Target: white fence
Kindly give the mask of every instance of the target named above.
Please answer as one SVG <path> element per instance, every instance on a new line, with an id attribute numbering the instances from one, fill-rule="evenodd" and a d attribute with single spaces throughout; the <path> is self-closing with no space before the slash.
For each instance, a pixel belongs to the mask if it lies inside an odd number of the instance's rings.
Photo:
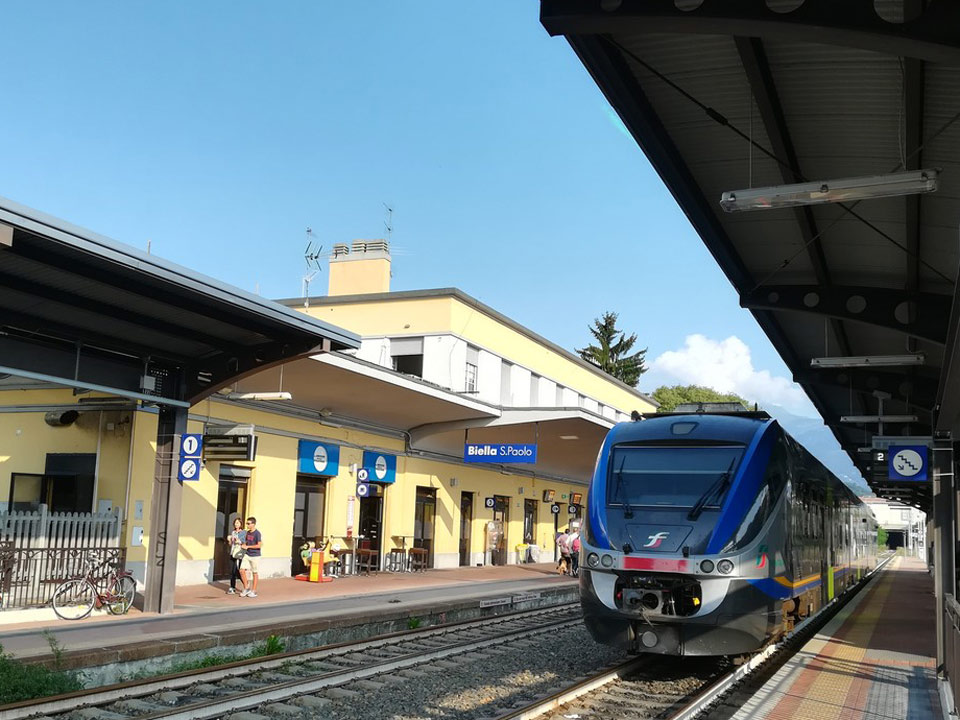
<path id="1" fill-rule="evenodd" d="M 105 513 L 48 513 L 46 505 L 40 505 L 39 510 L 30 512 L 0 512 L 0 543 L 9 543 L 15 548 L 115 548 L 120 546 L 122 519 L 120 511 Z"/>

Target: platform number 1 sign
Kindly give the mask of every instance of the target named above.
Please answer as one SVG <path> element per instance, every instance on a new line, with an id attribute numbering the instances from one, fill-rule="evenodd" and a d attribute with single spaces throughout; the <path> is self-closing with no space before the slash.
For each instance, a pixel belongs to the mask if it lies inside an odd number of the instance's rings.
<path id="1" fill-rule="evenodd" d="M 203 436 L 200 434 L 183 434 L 181 437 L 179 459 L 178 479 L 181 481 L 197 481 L 199 478 L 203 445 Z"/>

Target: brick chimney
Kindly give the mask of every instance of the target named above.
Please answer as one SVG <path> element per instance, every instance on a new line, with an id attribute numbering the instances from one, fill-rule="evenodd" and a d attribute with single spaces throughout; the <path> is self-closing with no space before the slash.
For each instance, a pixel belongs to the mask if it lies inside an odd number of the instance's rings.
<path id="1" fill-rule="evenodd" d="M 334 296 L 357 294 L 385 293 L 390 291 L 391 260 L 388 241 L 381 239 L 375 240 L 355 240 L 349 248 L 345 243 L 335 244 L 329 262 L 329 277 L 328 296 Z"/>

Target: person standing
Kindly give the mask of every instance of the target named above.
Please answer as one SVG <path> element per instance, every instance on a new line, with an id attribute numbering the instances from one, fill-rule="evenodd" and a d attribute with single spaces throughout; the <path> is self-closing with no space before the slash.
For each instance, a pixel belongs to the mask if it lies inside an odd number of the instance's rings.
<path id="1" fill-rule="evenodd" d="M 557 539 L 557 545 L 560 551 L 560 560 L 557 569 L 559 573 L 564 575 L 568 573 L 570 569 L 570 556 L 571 554 L 569 536 L 569 528 L 567 528 L 560 533 Z"/>
<path id="2" fill-rule="evenodd" d="M 238 516 L 233 519 L 233 528 L 230 534 L 226 539 L 228 544 L 228 550 L 230 557 L 231 568 L 230 581 L 230 586 L 225 593 L 231 595 L 236 594 L 236 582 L 241 576 L 241 564 L 244 553 L 242 546 L 245 541 L 246 532 L 243 527 L 243 519 Z"/>
<path id="3" fill-rule="evenodd" d="M 573 524 L 572 531 L 568 536 L 568 541 L 571 549 L 570 560 L 571 565 L 570 574 L 574 577 L 579 577 L 579 558 L 581 546 L 579 525 Z"/>
<path id="4" fill-rule="evenodd" d="M 243 543 L 241 547 L 245 553 L 242 560 L 240 572 L 244 587 L 241 597 L 257 597 L 258 575 L 258 567 L 262 545 L 262 535 L 256 528 L 256 518 L 251 516 L 246 520 L 246 530 Z"/>

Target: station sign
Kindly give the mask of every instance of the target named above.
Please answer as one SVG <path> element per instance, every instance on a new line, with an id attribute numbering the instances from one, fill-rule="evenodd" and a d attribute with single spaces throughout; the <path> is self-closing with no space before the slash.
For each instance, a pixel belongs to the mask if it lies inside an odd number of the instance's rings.
<path id="1" fill-rule="evenodd" d="M 393 484 L 396 480 L 397 459 L 395 455 L 364 450 L 362 457 L 362 466 L 359 470 L 366 470 L 367 474 L 366 479 L 370 482 Z M 361 473 L 358 470 L 358 479 Z"/>
<path id="2" fill-rule="evenodd" d="M 928 447 L 919 445 L 903 446 L 892 445 L 887 448 L 888 474 L 888 479 L 892 481 L 911 482 L 923 482 L 928 480 Z"/>
<path id="3" fill-rule="evenodd" d="M 465 443 L 464 448 L 464 462 L 481 463 L 516 463 L 535 464 L 537 457 L 537 444 L 522 444 L 510 443 L 506 444 L 486 443 Z"/>
<path id="4" fill-rule="evenodd" d="M 340 447 L 337 445 L 300 439 L 298 445 L 298 472 L 305 474 L 310 474 L 333 477 L 339 473 L 339 455 Z"/>
<path id="5" fill-rule="evenodd" d="M 568 505 L 568 514 L 573 515 L 577 515 L 579 511 L 579 507 L 576 505 Z"/>
<path id="6" fill-rule="evenodd" d="M 559 515 L 561 509 L 560 505 L 555 503 L 555 504 L 551 505 L 551 513 L 555 515 Z"/>
<path id="7" fill-rule="evenodd" d="M 495 506 L 495 498 L 491 497 L 487 497 L 484 502 L 485 506 L 485 508 L 489 509 L 493 509 Z"/>
<path id="8" fill-rule="evenodd" d="M 201 461 L 204 443 L 202 434 L 182 434 L 180 440 L 180 447 L 178 469 L 178 480 L 183 481 L 198 481 L 200 476 Z"/>

